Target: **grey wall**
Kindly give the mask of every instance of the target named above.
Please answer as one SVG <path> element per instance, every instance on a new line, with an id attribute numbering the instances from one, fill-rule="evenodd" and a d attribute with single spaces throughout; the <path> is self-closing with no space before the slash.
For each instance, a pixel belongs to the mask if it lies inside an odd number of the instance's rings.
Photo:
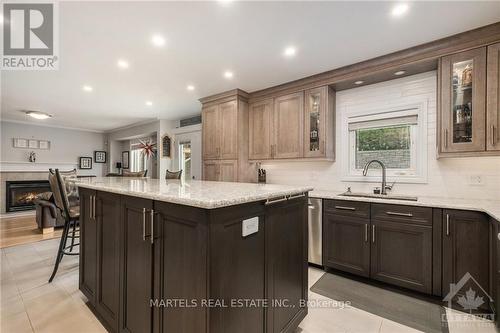
<path id="1" fill-rule="evenodd" d="M 7 162 L 24 162 L 28 161 L 29 152 L 33 149 L 22 149 L 13 147 L 13 138 L 30 138 L 50 141 L 50 149 L 46 150 L 36 149 L 37 162 L 66 163 L 78 163 L 80 156 L 89 156 L 93 159 L 95 150 L 106 150 L 105 138 L 105 134 L 96 132 L 32 125 L 30 124 L 9 122 L 1 121 L 0 126 L 1 148 L 0 161 Z M 105 164 L 98 164 L 93 161 L 93 170 L 79 170 L 79 174 L 93 174 L 97 176 L 102 176 L 105 172 Z"/>

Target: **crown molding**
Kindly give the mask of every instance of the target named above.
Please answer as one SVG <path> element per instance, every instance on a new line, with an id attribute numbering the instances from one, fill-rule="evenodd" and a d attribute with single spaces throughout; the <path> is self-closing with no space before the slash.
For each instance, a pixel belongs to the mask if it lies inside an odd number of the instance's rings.
<path id="1" fill-rule="evenodd" d="M 67 126 L 48 124 L 40 124 L 27 121 L 15 120 L 6 119 L 2 119 L 1 118 L 0 123 L 11 123 L 28 125 L 42 127 L 56 128 L 63 129 L 78 131 L 88 132 L 101 133 L 106 133 L 105 131 L 92 129 L 84 128 L 71 127 Z"/>

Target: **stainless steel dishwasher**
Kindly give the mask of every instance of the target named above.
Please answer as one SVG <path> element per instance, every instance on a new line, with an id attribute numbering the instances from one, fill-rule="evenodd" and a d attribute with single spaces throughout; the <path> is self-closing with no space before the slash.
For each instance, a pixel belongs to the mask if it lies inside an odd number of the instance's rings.
<path id="1" fill-rule="evenodd" d="M 310 263 L 322 266 L 322 199 L 312 198 L 308 198 L 308 238 L 309 242 L 308 249 L 308 259 L 309 263 Z"/>

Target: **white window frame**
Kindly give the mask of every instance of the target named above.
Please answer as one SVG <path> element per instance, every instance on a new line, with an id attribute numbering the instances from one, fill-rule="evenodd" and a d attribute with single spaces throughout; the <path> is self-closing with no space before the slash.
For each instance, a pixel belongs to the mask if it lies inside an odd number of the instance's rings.
<path id="1" fill-rule="evenodd" d="M 362 170 L 355 169 L 355 133 L 349 131 L 349 123 L 360 122 L 375 120 L 389 120 L 387 119 L 409 116 L 417 116 L 417 123 L 416 128 L 411 131 L 412 148 L 411 155 L 411 160 L 414 165 L 407 171 L 403 171 L 399 169 L 387 169 L 387 182 L 412 183 L 427 183 L 427 111 L 428 99 L 402 104 L 385 105 L 385 107 L 375 108 L 364 105 L 346 105 L 342 111 L 341 149 L 342 153 L 342 181 L 357 182 L 379 182 L 381 178 L 381 172 L 371 168 L 367 176 L 362 176 Z"/>

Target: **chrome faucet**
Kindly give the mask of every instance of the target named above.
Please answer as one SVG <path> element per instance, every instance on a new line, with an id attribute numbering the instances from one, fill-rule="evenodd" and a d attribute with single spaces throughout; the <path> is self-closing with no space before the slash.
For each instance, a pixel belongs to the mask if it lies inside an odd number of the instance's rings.
<path id="1" fill-rule="evenodd" d="M 382 170 L 382 177 L 381 194 L 383 195 L 387 195 L 387 189 L 391 190 L 394 184 L 390 185 L 392 186 L 387 186 L 386 181 L 386 168 L 384 164 L 379 160 L 372 160 L 368 162 L 367 162 L 363 170 L 363 176 L 366 176 L 370 165 L 373 163 L 377 163 L 381 166 Z"/>

